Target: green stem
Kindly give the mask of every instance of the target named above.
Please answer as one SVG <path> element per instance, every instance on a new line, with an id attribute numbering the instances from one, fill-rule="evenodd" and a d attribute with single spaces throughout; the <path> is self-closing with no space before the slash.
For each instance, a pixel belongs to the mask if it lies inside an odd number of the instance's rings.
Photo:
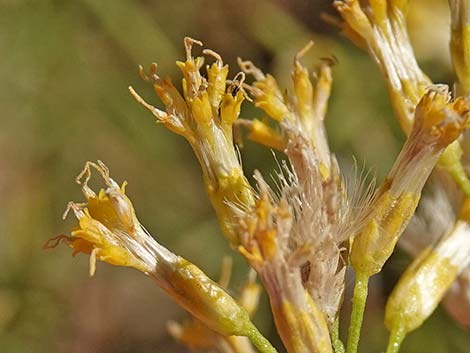
<path id="1" fill-rule="evenodd" d="M 357 353 L 360 335 L 364 312 L 368 291 L 368 284 L 369 276 L 359 272 L 357 272 L 356 275 L 355 285 L 354 289 L 352 310 L 346 352 L 349 353 Z"/>
<path id="2" fill-rule="evenodd" d="M 406 335 L 406 333 L 402 326 L 398 326 L 400 327 L 394 327 L 391 331 L 390 335 L 389 342 L 386 353 L 398 353 L 399 350 L 402 342 Z"/>
<path id="3" fill-rule="evenodd" d="M 246 335 L 253 345 L 257 348 L 260 353 L 277 353 L 277 351 L 271 344 L 259 331 L 253 324 Z"/>
<path id="4" fill-rule="evenodd" d="M 332 329 L 331 336 L 332 343 L 334 350 L 335 353 L 345 353 L 345 350 L 344 345 L 339 336 L 339 317 L 337 317 L 334 322 L 333 325 Z"/>

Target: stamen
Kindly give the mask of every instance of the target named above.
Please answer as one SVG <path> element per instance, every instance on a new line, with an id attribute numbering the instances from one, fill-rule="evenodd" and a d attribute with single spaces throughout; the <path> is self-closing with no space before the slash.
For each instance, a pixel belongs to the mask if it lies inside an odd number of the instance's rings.
<path id="1" fill-rule="evenodd" d="M 238 72 L 234 78 L 233 81 L 234 84 L 237 84 L 242 85 L 244 82 L 246 78 L 246 76 L 244 72 Z"/>
<path id="2" fill-rule="evenodd" d="M 254 77 L 256 81 L 261 81 L 265 79 L 266 77 L 262 71 L 254 65 L 252 61 L 244 61 L 239 57 L 238 56 L 237 61 L 237 62 L 242 71 L 246 73 L 246 74 L 250 74 Z"/>
<path id="3" fill-rule="evenodd" d="M 67 205 L 66 209 L 63 214 L 62 219 L 65 220 L 71 210 L 73 211 L 77 218 L 79 218 L 83 216 L 83 211 L 81 210 L 87 206 L 87 203 L 76 203 L 72 201 L 70 201 Z M 96 197 L 96 193 L 95 196 L 93 197 Z"/>
<path id="4" fill-rule="evenodd" d="M 222 58 L 219 54 L 214 51 L 210 49 L 204 49 L 202 53 L 213 57 L 217 60 L 216 61 L 218 67 L 222 67 L 223 66 L 223 62 Z"/>
<path id="5" fill-rule="evenodd" d="M 294 63 L 297 65 L 301 64 L 300 63 L 300 59 L 313 47 L 314 43 L 311 39 L 295 56 L 294 59 Z"/>
<path id="6" fill-rule="evenodd" d="M 136 101 L 152 112 L 153 115 L 157 117 L 157 119 L 164 121 L 168 118 L 168 114 L 163 111 L 148 103 L 134 90 L 132 86 L 129 86 L 128 89 L 129 91 Z"/>
<path id="7" fill-rule="evenodd" d="M 97 160 L 98 165 L 103 173 L 102 174 L 105 180 L 113 180 L 110 177 L 109 169 L 101 160 Z"/>
<path id="8" fill-rule="evenodd" d="M 159 83 L 160 79 L 158 75 L 156 74 L 157 72 L 158 64 L 153 62 L 150 66 L 149 71 L 149 75 L 146 74 L 144 69 L 142 65 L 139 65 L 138 69 L 139 75 L 145 82 L 153 83 L 154 84 Z"/>
<path id="9" fill-rule="evenodd" d="M 203 43 L 190 37 L 185 37 L 184 40 L 186 55 L 187 60 L 189 61 L 193 59 L 191 51 L 194 44 L 196 44 L 202 47 L 203 45 Z"/>
<path id="10" fill-rule="evenodd" d="M 144 80 L 146 82 L 150 82 L 150 79 L 147 74 L 146 74 L 144 69 L 142 65 L 139 65 L 138 67 L 138 71 L 139 75 L 143 81 Z"/>
<path id="11" fill-rule="evenodd" d="M 243 89 L 247 91 L 256 97 L 260 97 L 264 95 L 264 92 L 260 89 L 251 85 L 244 83 L 242 83 L 242 85 Z M 250 100 L 251 101 L 252 101 L 251 97 Z"/>
<path id="12" fill-rule="evenodd" d="M 45 249 L 51 249 L 55 248 L 63 241 L 70 241 L 70 237 L 62 234 L 55 237 L 48 239 L 42 248 Z"/>
<path id="13" fill-rule="evenodd" d="M 243 93 L 244 98 L 251 102 L 253 101 L 251 97 L 247 94 L 244 88 L 248 86 L 248 85 L 244 83 L 246 76 L 244 72 L 240 72 L 232 79 L 234 80 L 227 80 L 227 82 L 231 85 L 229 88 L 229 92 L 235 97 L 239 90 Z"/>
<path id="14" fill-rule="evenodd" d="M 77 183 L 82 186 L 82 190 L 85 195 L 87 198 L 96 197 L 96 193 L 90 188 L 87 185 L 91 177 L 91 172 L 87 161 L 84 168 L 79 174 L 76 178 L 76 183 Z M 80 179 L 85 175 L 85 179 L 83 183 L 82 183 Z M 71 206 L 70 204 L 69 202 L 69 206 Z"/>
<path id="15" fill-rule="evenodd" d="M 87 198 L 96 197 L 96 193 L 88 187 L 88 183 L 91 177 L 91 169 L 92 167 L 100 173 L 108 187 L 115 187 L 116 183 L 110 178 L 109 174 L 109 170 L 102 162 L 98 160 L 98 164 L 90 161 L 87 161 L 83 169 L 76 178 L 76 182 L 81 185 L 84 193 Z M 81 179 L 85 174 L 85 179 L 83 183 Z"/>

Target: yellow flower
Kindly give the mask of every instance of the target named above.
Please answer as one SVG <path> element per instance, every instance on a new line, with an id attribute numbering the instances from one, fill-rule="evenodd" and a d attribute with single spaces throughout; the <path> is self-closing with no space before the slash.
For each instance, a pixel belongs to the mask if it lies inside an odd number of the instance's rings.
<path id="1" fill-rule="evenodd" d="M 90 275 L 94 275 L 96 259 L 115 265 L 132 267 L 146 273 L 154 271 L 156 263 L 155 257 L 145 251 L 144 247 L 137 243 L 137 239 L 149 237 L 137 218 L 132 204 L 125 192 L 126 181 L 120 187 L 114 180 L 109 177 L 109 171 L 103 163 L 99 161 L 97 163 L 87 162 L 84 169 L 77 178 L 77 183 L 81 184 L 83 193 L 87 199 L 87 203 L 80 203 L 70 202 L 64 215 L 66 217 L 69 211 L 73 212 L 79 223 L 69 237 L 63 235 L 53 238 L 45 246 L 49 248 L 57 246 L 61 240 L 66 241 L 74 251 L 73 255 L 81 252 L 90 255 Z M 91 168 L 95 168 L 103 177 L 107 187 L 97 194 L 87 185 L 91 175 Z"/>
<path id="2" fill-rule="evenodd" d="M 346 35 L 360 46 L 366 48 L 377 63 L 384 74 L 392 103 L 403 131 L 407 133 L 412 130 L 414 109 L 428 86 L 432 83 L 419 67 L 415 58 L 412 46 L 411 46 L 405 20 L 407 7 L 407 1 L 399 0 L 369 0 L 365 1 L 353 0 L 338 0 L 333 3 L 344 20 L 343 29 Z"/>
<path id="3" fill-rule="evenodd" d="M 76 180 L 81 186 L 87 201 L 86 203 L 70 203 L 64 216 L 72 209 L 78 221 L 78 227 L 72 231 L 70 237 L 64 236 L 55 237 L 46 243 L 45 248 L 56 247 L 61 240 L 67 241 L 74 250 L 74 254 L 82 252 L 90 255 L 90 275 L 94 273 L 96 259 L 115 265 L 134 267 L 152 278 L 182 307 L 212 330 L 224 336 L 247 336 L 256 344 L 264 345 L 267 352 L 276 352 L 251 322 L 247 311 L 240 305 L 219 285 L 206 276 L 198 267 L 173 253 L 155 241 L 137 219 L 132 203 L 125 193 L 125 182 L 121 187 L 110 177 L 108 169 L 101 161 L 97 163 L 87 162 L 84 169 L 78 176 Z M 92 168 L 98 170 L 107 186 L 97 194 L 88 186 Z"/>
<path id="4" fill-rule="evenodd" d="M 170 81 L 160 79 L 156 72 L 158 66 L 153 63 L 147 76 L 140 67 L 141 76 L 147 81 L 152 83 L 156 93 L 166 108 L 165 112 L 147 103 L 129 86 L 129 90 L 136 100 L 152 112 L 157 119 L 172 131 L 185 137 L 192 147 L 200 163 L 204 176 L 204 180 L 207 192 L 219 219 L 223 232 L 235 247 L 239 244 L 237 231 L 234 227 L 235 222 L 231 211 L 227 206 L 227 202 L 238 202 L 247 206 L 253 204 L 253 195 L 249 184 L 243 173 L 238 153 L 234 146 L 232 127 L 240 113 L 241 105 L 244 100 L 245 94 L 243 88 L 244 74 L 240 73 L 229 83 L 227 82 L 228 66 L 223 64 L 221 57 L 211 50 L 203 50 L 204 54 L 212 56 L 217 60 L 211 65 L 206 67 L 207 80 L 200 72 L 205 58 L 192 56 L 192 46 L 195 44 L 203 46 L 201 42 L 185 37 L 186 61 L 178 61 L 177 65 L 183 74 L 182 85 L 184 94 L 182 96 Z"/>
<path id="5" fill-rule="evenodd" d="M 368 0 L 364 1 L 354 0 L 337 0 L 333 3 L 345 21 L 342 26 L 345 33 L 358 45 L 367 49 L 370 55 L 379 66 L 386 81 L 391 101 L 399 122 L 406 135 L 412 132 L 414 122 L 415 108 L 432 83 L 418 65 L 410 41 L 406 24 L 406 17 L 408 6 L 408 1 L 402 0 Z M 464 10 L 466 1 L 454 0 L 450 2 L 452 13 L 452 38 L 451 45 L 453 62 L 460 82 L 459 96 L 470 92 L 465 90 L 470 86 L 468 75 L 470 64 L 466 61 L 469 55 L 465 53 L 468 42 L 465 38 L 470 38 L 468 11 Z M 442 155 L 442 161 L 440 165 L 446 169 L 466 195 L 470 195 L 470 180 L 466 174 L 460 159 L 461 149 L 458 141 L 454 141 Z"/>
<path id="6" fill-rule="evenodd" d="M 272 148 L 285 150 L 287 146 L 288 134 L 299 133 L 309 141 L 311 148 L 315 150 L 316 157 L 320 160 L 324 178 L 328 178 L 331 166 L 331 157 L 324 125 L 325 116 L 332 83 L 330 61 L 324 61 L 316 74 L 317 78 L 314 86 L 309 77 L 309 71 L 301 64 L 300 60 L 313 45 L 310 41 L 306 46 L 299 51 L 295 57 L 292 73 L 292 79 L 294 87 L 294 94 L 291 98 L 287 93 L 282 94 L 275 78 L 269 74 L 265 74 L 250 61 L 239 60 L 239 64 L 244 73 L 254 76 L 255 81 L 247 88 L 254 97 L 255 105 L 261 109 L 272 119 L 279 124 L 282 131 L 282 136 L 264 122 L 255 119 L 250 123 L 242 122 L 249 130 L 248 138 Z"/>
<path id="7" fill-rule="evenodd" d="M 355 237 L 351 252 L 351 263 L 355 270 L 364 275 L 370 276 L 380 271 L 383 265 L 391 254 L 399 238 L 415 211 L 425 182 L 446 147 L 458 138 L 465 127 L 469 118 L 470 106 L 470 98 L 458 98 L 452 101 L 446 86 L 436 86 L 428 91 L 422 99 L 416 109 L 413 129 L 408 138 L 390 173 L 379 189 L 374 203 L 371 204 L 369 219 L 361 233 Z"/>

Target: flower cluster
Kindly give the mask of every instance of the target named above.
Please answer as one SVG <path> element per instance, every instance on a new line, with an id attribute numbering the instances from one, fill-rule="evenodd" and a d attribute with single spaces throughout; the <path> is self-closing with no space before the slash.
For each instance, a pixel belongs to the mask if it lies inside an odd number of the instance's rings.
<path id="1" fill-rule="evenodd" d="M 175 301 L 193 316 L 184 323 L 169 323 L 169 331 L 176 339 L 192 348 L 213 349 L 222 352 L 276 352 L 250 320 L 256 308 L 261 288 L 255 281 L 256 274 L 268 295 L 275 325 L 288 353 L 342 353 L 346 351 L 339 337 L 339 314 L 344 298 L 346 269 L 351 266 L 356 275 L 352 313 L 346 352 L 353 353 L 357 350 L 370 277 L 380 272 L 400 241 L 415 257 L 387 301 L 385 322 L 391 334 L 387 353 L 396 352 L 406 334 L 420 326 L 434 310 L 449 288 L 453 288 L 449 295 L 470 303 L 470 298 L 461 295 L 470 287 L 467 274 L 470 260 L 470 182 L 462 162 L 462 134 L 470 119 L 468 30 L 470 26 L 468 1 L 450 1 L 452 13 L 452 54 L 459 88 L 453 95 L 447 86 L 433 84 L 418 66 L 408 37 L 405 20 L 407 0 L 347 0 L 333 2 L 344 20 L 341 26 L 347 35 L 370 53 L 384 74 L 393 106 L 407 138 L 386 179 L 377 187 L 344 175 L 330 149 L 324 124 L 332 85 L 332 59 L 323 60 L 313 76 L 302 63 L 303 56 L 312 46 L 311 41 L 294 56 L 292 71 L 293 92 L 284 91 L 273 76 L 265 73 L 250 61 L 239 60 L 240 72 L 228 80 L 229 68 L 217 53 L 207 48 L 201 53 L 215 60 L 202 74 L 205 56 L 193 57 L 193 46 L 204 44 L 191 38 L 185 38 L 186 59 L 176 63 L 182 74 L 182 93 L 167 79 L 161 79 L 154 63 L 147 74 L 140 66 L 141 77 L 151 84 L 165 109 L 160 109 L 146 102 L 129 86 L 132 96 L 156 117 L 157 121 L 189 142 L 201 167 L 206 190 L 224 233 L 234 250 L 242 254 L 252 269 L 249 279 L 236 298 L 227 294 L 229 266 L 225 264 L 219 284 L 213 281 L 194 265 L 159 244 L 142 226 L 125 191 L 126 182 L 118 186 L 102 162 L 88 162 L 77 178 L 86 199 L 85 203 L 70 203 L 65 214 L 72 210 L 79 224 L 69 236 L 61 235 L 50 240 L 45 247 L 54 247 L 61 241 L 68 243 L 75 253 L 90 254 L 90 275 L 94 274 L 96 260 L 135 268 L 155 280 Z M 445 221 L 434 229 L 434 237 L 418 244 L 413 232 L 422 240 L 428 232 L 415 224 L 432 222 L 423 217 L 412 220 L 426 183 L 437 164 L 458 191 L 458 205 L 446 208 L 454 222 Z M 284 154 L 275 178 L 276 188 L 270 187 L 259 171 L 255 172 L 256 187 L 251 186 L 243 171 L 240 154 L 234 143 L 233 128 L 238 124 L 252 140 Z M 239 119 L 241 104 L 250 100 L 265 116 L 260 119 Z M 107 185 L 96 194 L 88 185 L 93 170 L 97 170 Z M 406 237 L 401 237 L 410 222 L 412 226 Z"/>

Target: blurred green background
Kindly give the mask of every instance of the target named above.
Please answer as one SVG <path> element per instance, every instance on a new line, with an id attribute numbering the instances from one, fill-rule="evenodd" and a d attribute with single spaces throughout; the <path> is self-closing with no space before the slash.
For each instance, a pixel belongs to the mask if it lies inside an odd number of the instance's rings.
<path id="1" fill-rule="evenodd" d="M 160 242 L 197 264 L 213 277 L 217 277 L 222 255 L 233 254 L 222 237 L 204 191 L 198 164 L 184 140 L 155 124 L 152 116 L 135 102 L 126 91 L 130 83 L 150 101 L 156 103 L 150 88 L 138 79 L 137 64 L 159 63 L 159 72 L 178 78 L 174 61 L 183 57 L 183 37 L 190 34 L 221 54 L 232 67 L 231 77 L 236 74 L 236 56 L 252 60 L 264 70 L 276 74 L 287 86 L 294 53 L 312 38 L 316 46 L 303 62 L 313 70 L 322 57 L 336 56 L 339 63 L 334 70 L 334 87 L 327 122 L 332 147 L 345 170 L 350 169 L 354 156 L 381 179 L 391 165 L 403 141 L 403 137 L 394 119 L 379 71 L 366 54 L 353 46 L 320 18 L 322 12 L 334 14 L 330 1 L 283 0 L 159 0 L 0 0 L 0 120 L 0 353 L 66 353 L 187 352 L 167 335 L 165 325 L 169 319 L 181 320 L 186 316 L 150 281 L 138 272 L 101 263 L 94 278 L 88 278 L 88 256 L 71 257 L 67 246 L 48 253 L 40 248 L 50 236 L 68 232 L 74 221 L 60 219 L 67 201 L 84 199 L 74 179 L 86 160 L 102 159 L 118 182 L 129 181 L 128 191 L 142 222 Z M 447 1 L 413 1 L 410 22 L 413 41 L 422 66 L 433 79 L 440 82 L 452 82 L 447 46 L 448 36 Z M 382 323 L 384 300 L 410 259 L 398 252 L 389 262 L 383 274 L 373 279 L 362 343 L 362 352 L 379 352 L 384 349 L 387 335 Z M 403 353 L 424 353 L 469 352 L 470 335 L 457 326 L 439 309 L 428 322 L 405 341 Z M 248 176 L 257 168 L 266 174 L 273 171 L 274 163 L 270 152 L 247 141 L 241 151 Z M 278 343 L 265 297 L 255 320 L 265 334 Z M 247 268 L 239 257 L 234 255 L 236 268 L 232 288 L 237 288 L 245 277 Z M 248 108 L 242 114 L 244 118 L 259 117 L 261 112 Z M 347 298 L 344 313 L 346 323 L 349 309 Z"/>

